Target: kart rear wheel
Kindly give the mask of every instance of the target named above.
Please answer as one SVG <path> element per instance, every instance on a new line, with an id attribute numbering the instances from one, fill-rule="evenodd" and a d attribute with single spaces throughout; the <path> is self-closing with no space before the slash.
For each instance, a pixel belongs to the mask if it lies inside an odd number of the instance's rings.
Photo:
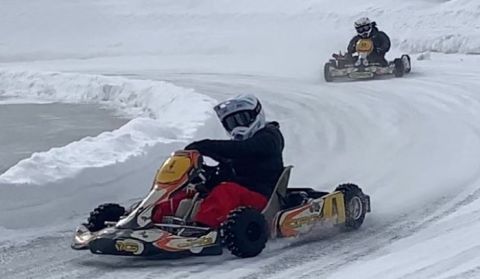
<path id="1" fill-rule="evenodd" d="M 395 59 L 394 62 L 394 68 L 393 72 L 396 78 L 397 77 L 403 77 L 404 73 L 405 73 L 405 69 L 404 64 L 402 60 L 403 59 Z"/>
<path id="2" fill-rule="evenodd" d="M 121 216 L 125 215 L 125 208 L 117 204 L 111 203 L 106 203 L 108 204 L 103 204 L 94 209 L 90 214 L 86 226 L 89 230 L 93 232 L 98 231 L 106 227 L 105 222 L 115 222 L 119 221 Z"/>
<path id="3" fill-rule="evenodd" d="M 354 230 L 359 228 L 362 224 L 364 220 L 366 214 L 368 210 L 368 205 L 365 200 L 365 196 L 361 189 L 357 185 L 353 184 L 342 184 L 335 189 L 335 191 L 341 191 L 344 195 L 345 206 L 346 214 L 346 220 L 344 225 L 346 230 Z"/>
<path id="4" fill-rule="evenodd" d="M 326 82 L 332 82 L 333 80 L 333 76 L 332 76 L 330 71 L 330 67 L 332 67 L 332 64 L 329 62 L 324 65 L 324 78 Z"/>
<path id="5" fill-rule="evenodd" d="M 268 228 L 267 223 L 263 215 L 258 211 L 252 208 L 246 207 L 240 207 L 230 212 L 230 213 L 227 219 L 222 225 L 220 229 L 220 233 L 222 238 L 222 242 L 233 255 L 243 258 L 254 257 L 261 253 L 265 247 L 268 237 Z"/>

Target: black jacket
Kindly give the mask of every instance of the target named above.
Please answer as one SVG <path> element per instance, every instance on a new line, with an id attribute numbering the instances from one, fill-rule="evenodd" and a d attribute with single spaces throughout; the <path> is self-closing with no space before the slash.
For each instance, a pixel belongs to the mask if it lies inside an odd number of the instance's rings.
<path id="1" fill-rule="evenodd" d="M 201 154 L 212 158 L 219 161 L 227 159 L 231 161 L 234 171 L 234 176 L 226 178 L 229 181 L 235 182 L 253 191 L 260 193 L 269 198 L 273 191 L 276 183 L 283 170 L 283 160 L 282 153 L 284 146 L 284 139 L 281 133 L 277 122 L 270 122 L 262 129 L 257 132 L 250 138 L 242 141 L 232 140 L 202 140 L 188 145 L 185 149 L 198 150 Z"/>
<path id="2" fill-rule="evenodd" d="M 388 36 L 385 32 L 381 31 L 379 31 L 377 27 L 374 26 L 370 35 L 371 40 L 372 39 L 374 46 L 374 52 L 382 56 L 386 54 L 390 49 L 391 44 L 390 40 Z M 347 50 L 349 54 L 352 54 L 356 52 L 356 43 L 361 39 L 362 39 L 359 35 L 355 35 L 351 40 L 348 46 Z"/>

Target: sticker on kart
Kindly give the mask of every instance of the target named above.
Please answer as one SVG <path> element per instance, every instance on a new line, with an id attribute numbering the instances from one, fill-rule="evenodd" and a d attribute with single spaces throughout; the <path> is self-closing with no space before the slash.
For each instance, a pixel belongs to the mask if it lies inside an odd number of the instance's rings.
<path id="1" fill-rule="evenodd" d="M 124 239 L 122 240 L 117 240 L 115 244 L 115 247 L 117 251 L 122 252 L 127 252 L 132 253 L 135 255 L 139 255 L 143 253 L 144 247 L 143 243 L 137 240 L 129 239 Z"/>

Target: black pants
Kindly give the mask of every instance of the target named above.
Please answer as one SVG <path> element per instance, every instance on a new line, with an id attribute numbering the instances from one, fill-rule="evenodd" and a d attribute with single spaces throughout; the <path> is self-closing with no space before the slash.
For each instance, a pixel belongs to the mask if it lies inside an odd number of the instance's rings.
<path id="1" fill-rule="evenodd" d="M 388 66 L 388 62 L 385 58 L 385 54 L 387 53 L 378 53 L 374 51 L 374 52 L 371 53 L 367 58 L 370 63 L 378 63 L 382 66 Z"/>

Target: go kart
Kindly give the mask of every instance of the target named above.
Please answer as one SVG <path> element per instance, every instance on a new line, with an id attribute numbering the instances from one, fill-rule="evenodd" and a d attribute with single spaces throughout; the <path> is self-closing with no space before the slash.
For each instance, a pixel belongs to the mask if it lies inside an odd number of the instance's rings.
<path id="1" fill-rule="evenodd" d="M 403 55 L 399 58 L 397 58 L 390 62 L 384 63 L 374 62 L 368 60 L 369 55 L 373 53 L 374 47 L 372 39 L 360 39 L 356 45 L 356 55 L 347 55 L 340 53 L 332 55 L 334 59 L 330 59 L 324 66 L 324 78 L 326 82 L 331 82 L 337 79 L 345 78 L 354 80 L 365 79 L 371 79 L 378 76 L 393 75 L 396 77 L 401 77 L 411 72 L 411 60 L 409 55 Z"/>
<path id="2" fill-rule="evenodd" d="M 204 183 L 214 167 L 205 165 L 203 156 L 198 151 L 177 151 L 166 160 L 156 173 L 151 190 L 145 198 L 127 210 L 118 204 L 103 204 L 90 213 L 87 223 L 79 226 L 75 233 L 71 247 L 76 250 L 88 249 L 95 254 L 138 256 L 152 256 L 162 258 L 173 258 L 192 255 L 220 255 L 225 247 L 234 255 L 242 258 L 256 256 L 264 249 L 268 239 L 296 236 L 310 232 L 316 226 L 339 227 L 345 230 L 356 230 L 362 225 L 367 212 L 370 212 L 370 198 L 355 184 L 344 184 L 337 187 L 332 193 L 322 192 L 309 188 L 287 188 L 288 182 L 292 166 L 285 167 L 276 185 L 274 192 L 262 212 L 248 207 L 238 207 L 230 213 L 219 229 L 196 226 L 192 220 L 196 213 L 202 200 L 198 192 L 190 199 L 186 199 L 181 202 L 174 216 L 166 216 L 161 223 L 152 223 L 151 218 L 153 208 L 158 202 L 168 200 L 175 192 L 184 190 L 193 184 Z"/>

